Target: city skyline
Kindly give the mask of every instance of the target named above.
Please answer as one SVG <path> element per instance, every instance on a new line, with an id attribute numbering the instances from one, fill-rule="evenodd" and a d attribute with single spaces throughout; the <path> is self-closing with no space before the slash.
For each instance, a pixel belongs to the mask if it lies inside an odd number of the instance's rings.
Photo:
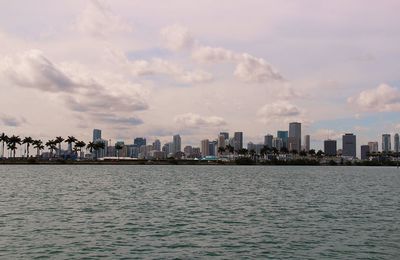
<path id="1" fill-rule="evenodd" d="M 0 98 L 0 131 L 45 139 L 74 135 L 90 141 L 93 127 L 97 127 L 117 139 L 128 140 L 133 136 L 145 136 L 152 140 L 158 139 L 165 144 L 173 134 L 179 134 L 187 140 L 213 139 L 216 133 L 243 131 L 243 144 L 263 142 L 264 135 L 286 129 L 289 122 L 302 122 L 301 140 L 310 135 L 310 146 L 323 149 L 325 139 L 337 139 L 339 147 L 341 135 L 349 131 L 357 135 L 357 145 L 380 140 L 383 133 L 394 135 L 400 131 L 400 122 L 396 113 L 400 110 L 399 51 L 399 18 L 396 11 L 400 8 L 398 1 L 371 2 L 367 4 L 362 1 L 323 3 L 316 1 L 304 1 L 297 3 L 286 1 L 255 1 L 217 2 L 203 1 L 193 6 L 185 1 L 174 1 L 167 3 L 120 1 L 57 1 L 42 0 L 34 3 L 22 1 L 0 4 L 0 87 L 3 93 Z"/>

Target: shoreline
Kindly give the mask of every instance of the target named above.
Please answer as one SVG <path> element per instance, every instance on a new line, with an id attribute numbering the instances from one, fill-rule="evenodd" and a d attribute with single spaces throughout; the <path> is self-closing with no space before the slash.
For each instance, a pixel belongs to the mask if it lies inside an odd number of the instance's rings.
<path id="1" fill-rule="evenodd" d="M 347 162 L 342 164 L 322 163 L 318 160 L 302 159 L 290 161 L 276 161 L 256 162 L 249 160 L 223 161 L 211 161 L 189 160 L 177 160 L 173 159 L 169 160 L 118 160 L 84 160 L 80 161 L 70 160 L 38 160 L 29 158 L 31 159 L 14 159 L 0 160 L 0 165 L 179 165 L 204 166 L 208 165 L 215 166 L 240 166 L 244 165 L 251 166 L 370 166 L 377 167 L 382 166 L 393 167 L 397 166 L 396 162 L 391 161 L 387 162 L 361 161 L 350 163 Z"/>

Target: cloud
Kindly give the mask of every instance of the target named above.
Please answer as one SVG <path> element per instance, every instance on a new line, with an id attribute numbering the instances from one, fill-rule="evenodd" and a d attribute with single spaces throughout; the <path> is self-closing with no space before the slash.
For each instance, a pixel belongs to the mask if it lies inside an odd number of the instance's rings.
<path id="1" fill-rule="evenodd" d="M 377 88 L 373 89 L 365 90 L 361 92 L 357 95 L 353 97 L 348 98 L 347 103 L 354 105 L 362 110 L 366 111 L 377 112 L 387 112 L 400 111 L 400 90 L 396 88 L 386 84 L 380 84 Z"/>
<path id="2" fill-rule="evenodd" d="M 209 116 L 207 117 L 192 113 L 187 113 L 175 116 L 174 121 L 174 122 L 186 127 L 215 127 L 225 125 L 226 123 L 224 119 L 220 117 L 214 116 Z"/>
<path id="3" fill-rule="evenodd" d="M 258 58 L 246 53 L 238 53 L 219 47 L 215 48 L 208 46 L 201 46 L 194 49 L 192 53 L 192 58 L 199 62 L 204 62 L 215 63 L 226 62 L 235 63 L 236 67 L 233 74 L 240 80 L 246 82 L 251 82 L 262 83 L 275 80 L 276 81 L 284 80 L 283 79 L 282 75 L 278 72 L 269 64 L 262 58 Z"/>
<path id="4" fill-rule="evenodd" d="M 74 82 L 54 64 L 44 56 L 42 52 L 38 50 L 30 50 L 25 52 L 11 56 L 7 56 L 0 61 L 0 74 L 14 84 L 21 87 L 34 88 L 52 92 L 67 91 L 72 91 L 75 87 Z"/>
<path id="5" fill-rule="evenodd" d="M 335 130 L 329 129 L 318 129 L 310 135 L 313 141 L 323 141 L 329 139 L 334 140 L 338 140 L 342 138 L 343 133 Z"/>
<path id="6" fill-rule="evenodd" d="M 267 104 L 260 108 L 257 114 L 261 117 L 267 119 L 276 119 L 289 117 L 293 117 L 300 116 L 301 112 L 299 108 L 298 108 L 292 104 L 286 101 L 279 101 L 269 104 Z"/>
<path id="7" fill-rule="evenodd" d="M 149 61 L 144 60 L 140 60 L 129 62 L 129 66 L 131 73 L 138 76 L 145 75 L 151 75 L 160 74 L 169 75 L 173 77 L 177 81 L 183 83 L 198 83 L 211 81 L 213 78 L 212 74 L 201 70 L 187 71 L 182 67 L 178 65 L 162 59 L 153 59 Z"/>
<path id="8" fill-rule="evenodd" d="M 16 117 L 4 114 L 0 114 L 0 121 L 2 125 L 12 127 L 17 127 L 22 125 L 26 123 L 27 121 L 26 119 L 22 117 L 18 118 Z"/>
<path id="9" fill-rule="evenodd" d="M 146 99 L 148 91 L 138 84 L 134 84 L 120 76 L 104 72 L 96 71 L 96 74 L 90 71 L 85 66 L 70 63 L 56 64 L 46 57 L 42 52 L 35 50 L 31 50 L 21 54 L 17 54 L 12 57 L 7 57 L 0 61 L 0 78 L 10 81 L 14 85 L 22 87 L 32 88 L 43 91 L 57 94 L 62 98 L 69 109 L 76 112 L 85 112 L 91 119 L 109 122 L 116 122 L 125 123 L 129 125 L 136 125 L 143 122 L 132 114 L 149 108 Z"/>
<path id="10" fill-rule="evenodd" d="M 163 28 L 161 31 L 161 36 L 164 42 L 166 47 L 171 50 L 176 51 L 182 50 L 189 49 L 194 46 L 194 40 L 190 33 L 188 29 L 182 26 L 178 25 L 173 25 Z"/>
<path id="11" fill-rule="evenodd" d="M 96 0 L 91 0 L 83 10 L 80 15 L 77 19 L 75 26 L 78 31 L 96 38 L 105 38 L 114 34 L 119 33 L 128 33 L 132 31 L 132 27 L 117 16 L 112 12 L 110 8 L 100 1 Z"/>

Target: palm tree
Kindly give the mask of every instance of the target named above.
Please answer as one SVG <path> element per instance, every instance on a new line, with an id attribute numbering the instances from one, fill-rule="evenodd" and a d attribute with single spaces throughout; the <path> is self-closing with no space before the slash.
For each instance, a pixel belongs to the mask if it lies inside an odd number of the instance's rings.
<path id="1" fill-rule="evenodd" d="M 18 136 L 13 135 L 13 136 L 8 139 L 8 143 L 7 144 L 8 148 L 13 154 L 13 158 L 15 158 L 16 154 L 17 144 L 20 145 L 21 145 L 21 138 Z"/>
<path id="2" fill-rule="evenodd" d="M 96 160 L 99 156 L 98 155 L 98 151 L 101 149 L 105 149 L 105 143 L 100 141 L 96 141 L 98 142 L 95 142 L 95 148 L 94 148 L 96 152 Z"/>
<path id="3" fill-rule="evenodd" d="M 221 157 L 224 152 L 225 152 L 226 148 L 224 147 L 218 147 L 218 153 Z"/>
<path id="4" fill-rule="evenodd" d="M 119 149 L 120 151 L 123 147 L 122 144 L 118 143 L 115 144 L 115 149 L 117 152 L 117 157 L 119 161 Z"/>
<path id="5" fill-rule="evenodd" d="M 65 141 L 67 144 L 68 142 L 68 151 L 70 155 L 72 152 L 72 143 L 74 143 L 78 140 L 73 136 L 68 136 L 68 137 Z"/>
<path id="6" fill-rule="evenodd" d="M 45 145 L 49 148 L 50 152 L 50 157 L 53 157 L 53 151 L 56 150 L 57 150 L 57 142 L 54 140 L 51 140 L 47 141 Z"/>
<path id="7" fill-rule="evenodd" d="M 80 153 L 82 152 L 82 148 L 86 146 L 86 143 L 83 141 L 77 141 L 75 144 L 75 148 L 77 148 L 77 151 L 81 152 Z M 80 157 L 79 155 L 80 159 L 82 156 L 81 156 L 83 154 L 80 154 Z"/>
<path id="8" fill-rule="evenodd" d="M 5 133 L 2 133 L 0 136 L 0 142 L 2 142 L 2 151 L 1 158 L 5 157 L 4 156 L 5 143 L 7 143 L 9 138 L 8 137 Z"/>
<path id="9" fill-rule="evenodd" d="M 62 156 L 61 155 L 61 144 L 64 140 L 64 138 L 60 136 L 59 136 L 55 138 L 55 141 L 58 145 L 58 157 Z"/>
<path id="10" fill-rule="evenodd" d="M 232 145 L 228 144 L 226 147 L 226 150 L 228 150 L 229 154 L 230 155 L 234 153 L 234 147 Z"/>
<path id="11" fill-rule="evenodd" d="M 93 151 L 95 148 L 96 144 L 94 142 L 90 142 L 86 145 L 86 149 L 89 150 L 90 153 L 93 153 Z"/>
<path id="12" fill-rule="evenodd" d="M 33 139 L 30 137 L 26 137 L 22 140 L 22 144 L 26 144 L 27 159 L 28 157 L 29 159 L 29 150 L 30 146 L 33 142 Z"/>
<path id="13" fill-rule="evenodd" d="M 43 150 L 44 148 L 43 144 L 41 140 L 34 140 L 32 143 L 34 147 L 37 151 L 37 155 L 35 156 L 40 157 L 40 150 Z"/>
<path id="14" fill-rule="evenodd" d="M 252 148 L 249 152 L 250 156 L 251 156 L 252 160 L 255 160 L 256 151 L 253 149 Z"/>

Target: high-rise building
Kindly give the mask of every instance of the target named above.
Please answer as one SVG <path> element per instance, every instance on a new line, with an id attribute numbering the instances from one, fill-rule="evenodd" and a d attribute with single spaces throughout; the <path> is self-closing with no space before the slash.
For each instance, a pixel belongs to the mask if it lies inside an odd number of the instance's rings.
<path id="1" fill-rule="evenodd" d="M 184 149 L 184 153 L 187 158 L 190 158 L 191 154 L 192 156 L 193 147 L 191 146 L 185 146 Z"/>
<path id="2" fill-rule="evenodd" d="M 254 143 L 250 142 L 247 144 L 247 150 L 250 152 L 252 150 L 256 151 L 256 145 Z"/>
<path id="3" fill-rule="evenodd" d="M 399 147 L 400 149 L 399 144 L 399 135 L 397 132 L 394 136 L 394 152 L 398 153 L 399 151 Z"/>
<path id="4" fill-rule="evenodd" d="M 272 147 L 277 149 L 279 151 L 281 150 L 283 146 L 283 142 L 281 138 L 275 137 L 277 138 L 273 138 L 272 141 Z"/>
<path id="5" fill-rule="evenodd" d="M 342 156 L 352 157 L 355 158 L 356 156 L 356 135 L 355 135 L 352 133 L 347 133 L 342 136 Z"/>
<path id="6" fill-rule="evenodd" d="M 234 142 L 235 140 L 234 147 L 235 151 L 238 151 L 243 148 L 243 132 L 234 132 Z"/>
<path id="7" fill-rule="evenodd" d="M 209 155 L 212 156 L 216 156 L 217 154 L 217 141 L 210 141 L 209 144 Z"/>
<path id="8" fill-rule="evenodd" d="M 178 134 L 173 136 L 173 148 L 172 153 L 175 154 L 178 152 L 181 152 L 181 139 L 180 134 L 179 136 Z"/>
<path id="9" fill-rule="evenodd" d="M 391 135 L 389 134 L 383 134 L 382 137 L 382 152 L 387 152 L 391 151 Z"/>
<path id="10" fill-rule="evenodd" d="M 361 160 L 367 160 L 368 158 L 369 149 L 369 145 L 361 145 L 361 152 L 360 154 Z"/>
<path id="11" fill-rule="evenodd" d="M 201 146 L 200 144 L 201 152 L 201 153 L 203 157 L 205 156 L 209 156 L 209 140 L 207 139 L 205 139 L 201 141 Z"/>
<path id="12" fill-rule="evenodd" d="M 218 137 L 218 148 L 220 147 L 225 148 L 226 146 L 225 139 L 226 141 L 225 136 L 225 135 L 220 134 Z"/>
<path id="13" fill-rule="evenodd" d="M 378 152 L 379 148 L 378 147 L 378 142 L 374 141 L 375 142 L 368 142 L 369 150 L 371 152 Z"/>
<path id="14" fill-rule="evenodd" d="M 280 130 L 278 131 L 277 132 L 277 137 L 282 139 L 283 146 L 284 148 L 288 148 L 288 131 L 284 131 Z"/>
<path id="15" fill-rule="evenodd" d="M 289 128 L 288 147 L 289 151 L 294 151 L 292 150 L 300 151 L 301 149 L 301 123 L 297 122 L 292 122 L 290 123 L 289 124 Z"/>
<path id="16" fill-rule="evenodd" d="M 102 138 L 102 133 L 101 135 L 102 131 L 99 129 L 94 129 L 93 132 L 93 142 Z"/>
<path id="17" fill-rule="evenodd" d="M 159 139 L 157 139 L 153 142 L 152 147 L 153 145 L 153 150 L 157 151 L 161 151 L 161 143 Z"/>
<path id="18" fill-rule="evenodd" d="M 274 147 L 273 146 L 273 135 L 268 134 L 264 136 L 264 145 L 270 148 Z"/>
<path id="19" fill-rule="evenodd" d="M 304 150 L 307 152 L 310 150 L 310 135 L 305 135 L 304 139 L 305 138 Z"/>
<path id="20" fill-rule="evenodd" d="M 331 140 L 329 139 L 324 141 L 324 152 L 326 156 L 336 156 L 337 154 L 337 141 L 335 140 Z"/>
<path id="21" fill-rule="evenodd" d="M 229 140 L 229 133 L 227 132 L 220 132 L 220 134 L 218 134 L 224 136 L 225 141 L 226 140 Z"/>
<path id="22" fill-rule="evenodd" d="M 141 146 L 145 146 L 146 144 L 146 138 L 138 137 L 134 139 L 134 145 L 140 148 Z"/>

